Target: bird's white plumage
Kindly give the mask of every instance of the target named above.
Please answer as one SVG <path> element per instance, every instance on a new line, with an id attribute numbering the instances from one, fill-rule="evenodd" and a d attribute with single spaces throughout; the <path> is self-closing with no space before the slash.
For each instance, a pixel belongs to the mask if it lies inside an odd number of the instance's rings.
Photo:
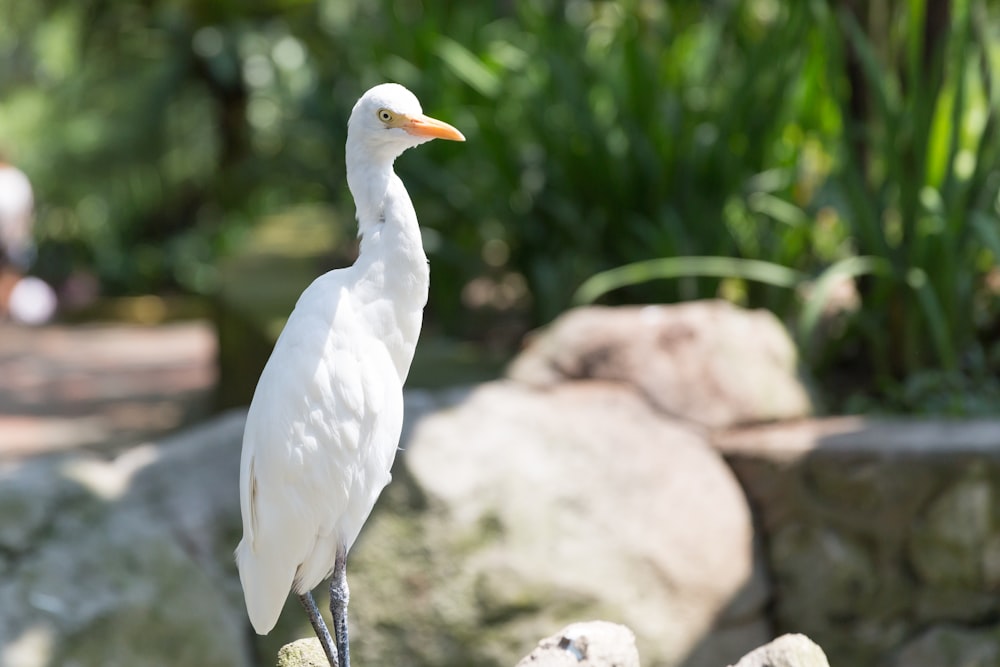
<path id="1" fill-rule="evenodd" d="M 273 629 L 290 589 L 300 594 L 312 589 L 331 573 L 339 545 L 349 550 L 385 484 L 398 444 L 403 414 L 402 388 L 412 360 L 427 296 L 429 273 L 415 213 L 404 186 L 392 170 L 392 162 L 402 151 L 429 139 L 381 122 L 376 112 L 384 107 L 403 117 L 423 117 L 418 101 L 408 90 L 394 84 L 384 84 L 367 92 L 354 107 L 349 124 L 347 151 L 348 182 L 355 199 L 362 239 L 360 256 L 353 266 L 320 276 L 302 293 L 261 375 L 248 414 L 241 461 L 240 484 L 244 535 L 236 552 L 248 612 L 254 628 L 263 635 Z"/>

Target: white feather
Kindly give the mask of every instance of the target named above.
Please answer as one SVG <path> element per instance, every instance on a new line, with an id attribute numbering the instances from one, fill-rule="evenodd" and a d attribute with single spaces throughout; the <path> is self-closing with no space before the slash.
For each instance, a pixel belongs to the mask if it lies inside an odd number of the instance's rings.
<path id="1" fill-rule="evenodd" d="M 350 549 L 389 478 L 403 419 L 402 389 L 414 353 L 427 296 L 429 273 L 415 213 L 402 183 L 391 170 L 393 161 L 403 150 L 428 140 L 379 125 L 376 110 L 387 107 L 402 115 L 421 115 L 417 99 L 402 87 L 389 84 L 371 89 L 356 105 L 350 120 L 347 149 L 348 183 L 355 198 L 362 237 L 361 253 L 355 265 L 319 276 L 301 295 L 262 373 L 248 413 L 241 460 L 240 487 L 244 535 L 235 552 L 250 619 L 257 633 L 266 634 L 274 627 L 290 589 L 300 594 L 311 590 L 332 572 L 338 547 Z"/>

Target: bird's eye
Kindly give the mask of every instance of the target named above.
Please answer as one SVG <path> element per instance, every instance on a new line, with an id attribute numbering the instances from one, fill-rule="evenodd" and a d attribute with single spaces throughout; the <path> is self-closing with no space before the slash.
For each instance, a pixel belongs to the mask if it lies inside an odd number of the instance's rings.
<path id="1" fill-rule="evenodd" d="M 379 119 L 383 122 L 387 123 L 392 121 L 394 117 L 393 113 L 388 110 L 383 108 L 378 110 L 377 114 Z"/>

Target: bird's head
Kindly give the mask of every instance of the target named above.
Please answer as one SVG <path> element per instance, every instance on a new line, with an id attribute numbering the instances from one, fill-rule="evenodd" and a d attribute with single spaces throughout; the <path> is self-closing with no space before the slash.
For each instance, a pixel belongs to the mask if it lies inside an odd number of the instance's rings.
<path id="1" fill-rule="evenodd" d="M 371 88 L 358 101 L 354 107 L 348 123 L 348 141 L 370 154 L 382 156 L 391 160 L 407 149 L 437 138 L 464 142 L 464 136 L 453 126 L 423 114 L 421 106 L 415 95 L 399 84 L 385 83 Z"/>

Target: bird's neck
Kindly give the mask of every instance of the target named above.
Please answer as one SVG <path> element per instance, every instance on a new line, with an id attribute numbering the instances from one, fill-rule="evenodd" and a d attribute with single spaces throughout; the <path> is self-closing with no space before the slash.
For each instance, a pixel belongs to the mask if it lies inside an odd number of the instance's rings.
<path id="1" fill-rule="evenodd" d="M 360 258 L 390 259 L 402 263 L 398 265 L 388 264 L 384 268 L 390 274 L 395 267 L 407 272 L 412 269 L 412 264 L 427 265 L 415 211 L 403 184 L 393 170 L 393 159 L 374 160 L 370 158 L 353 164 L 350 156 L 347 165 L 347 181 L 356 205 L 356 214 L 361 240 Z M 349 156 L 357 152 L 348 150 Z"/>
<path id="2" fill-rule="evenodd" d="M 381 330 L 373 331 L 388 347 L 402 379 L 406 377 L 419 334 L 429 286 L 429 269 L 414 208 L 402 182 L 393 172 L 391 159 L 382 165 L 370 162 L 354 166 L 348 160 L 348 184 L 355 199 L 361 242 L 359 256 L 354 267 L 360 283 L 366 287 L 357 294 L 366 305 L 381 312 L 370 320 L 379 323 Z"/>
<path id="3" fill-rule="evenodd" d="M 359 233 L 361 237 L 359 261 L 379 261 L 387 276 L 416 272 L 423 273 L 428 261 L 423 249 L 422 238 L 413 205 L 400 179 L 390 171 L 388 182 L 379 203 L 371 206 L 358 206 Z"/>
<path id="4" fill-rule="evenodd" d="M 349 135 L 347 149 L 347 181 L 356 205 L 359 234 L 362 238 L 369 236 L 369 232 L 382 218 L 385 199 L 389 183 L 393 176 L 392 159 L 381 159 L 376 155 L 368 154 L 366 159 L 361 157 L 364 153 L 362 147 L 354 146 Z"/>

